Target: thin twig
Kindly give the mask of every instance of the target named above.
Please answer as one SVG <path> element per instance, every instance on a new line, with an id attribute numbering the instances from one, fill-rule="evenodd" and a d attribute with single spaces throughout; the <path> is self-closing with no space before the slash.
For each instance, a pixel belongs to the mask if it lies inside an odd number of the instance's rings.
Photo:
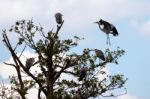
<path id="1" fill-rule="evenodd" d="M 77 76 L 77 74 L 70 71 L 63 71 L 63 73 L 66 73 L 74 75 L 72 76 Z"/>
<path id="2" fill-rule="evenodd" d="M 14 47 L 14 51 L 15 51 L 19 44 L 20 43 L 17 43 L 15 49 Z"/>
<path id="3" fill-rule="evenodd" d="M 21 54 L 19 55 L 19 59 L 20 58 L 24 51 L 26 47 L 26 44 L 21 52 Z"/>
<path id="4" fill-rule="evenodd" d="M 16 65 L 4 62 L 4 64 L 9 65 L 15 67 L 16 67 Z"/>

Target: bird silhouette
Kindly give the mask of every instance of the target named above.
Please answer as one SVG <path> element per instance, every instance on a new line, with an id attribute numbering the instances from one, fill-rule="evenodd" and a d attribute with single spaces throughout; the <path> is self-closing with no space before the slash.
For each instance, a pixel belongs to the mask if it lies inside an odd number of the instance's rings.
<path id="1" fill-rule="evenodd" d="M 102 30 L 107 36 L 107 44 L 111 45 L 110 41 L 109 34 L 112 34 L 114 36 L 118 36 L 119 33 L 118 32 L 115 26 L 112 24 L 108 22 L 101 19 L 98 21 L 94 23 L 97 23 L 101 31 Z"/>
<path id="2" fill-rule="evenodd" d="M 87 69 L 88 68 L 85 67 L 81 68 L 80 72 L 79 81 L 84 80 L 82 79 L 86 76 L 87 70 Z"/>
<path id="3" fill-rule="evenodd" d="M 28 71 L 33 64 L 35 60 L 33 59 L 35 58 L 28 58 L 26 61 L 26 68 Z"/>
<path id="4" fill-rule="evenodd" d="M 56 13 L 55 16 L 56 22 L 57 24 L 61 24 L 62 22 L 62 16 L 64 16 L 60 13 Z"/>
<path id="5" fill-rule="evenodd" d="M 98 57 L 102 60 L 105 61 L 105 57 L 103 52 L 101 50 L 95 49 L 95 53 L 97 57 Z"/>

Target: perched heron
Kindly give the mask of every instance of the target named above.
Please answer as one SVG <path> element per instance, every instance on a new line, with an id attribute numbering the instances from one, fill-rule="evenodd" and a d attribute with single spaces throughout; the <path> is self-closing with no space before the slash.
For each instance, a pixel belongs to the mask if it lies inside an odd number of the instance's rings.
<path id="1" fill-rule="evenodd" d="M 112 34 L 114 36 L 118 36 L 118 32 L 115 26 L 112 24 L 108 22 L 101 19 L 98 21 L 94 23 L 97 23 L 101 31 L 102 30 L 105 34 L 106 32 L 107 38 L 107 44 L 111 45 L 110 41 L 109 34 Z"/>
<path id="2" fill-rule="evenodd" d="M 102 60 L 105 61 L 105 57 L 103 52 L 101 50 L 95 49 L 95 53 L 97 57 L 98 57 Z"/>
<path id="3" fill-rule="evenodd" d="M 80 72 L 79 81 L 84 80 L 82 79 L 86 76 L 87 70 L 87 69 L 88 68 L 85 67 L 81 68 Z"/>
<path id="4" fill-rule="evenodd" d="M 63 20 L 62 21 L 62 16 L 64 16 L 60 13 L 56 13 L 55 16 L 57 24 L 61 24 Z"/>
<path id="5" fill-rule="evenodd" d="M 35 58 L 28 58 L 26 61 L 26 68 L 28 71 L 33 64 L 35 60 L 33 59 Z"/>

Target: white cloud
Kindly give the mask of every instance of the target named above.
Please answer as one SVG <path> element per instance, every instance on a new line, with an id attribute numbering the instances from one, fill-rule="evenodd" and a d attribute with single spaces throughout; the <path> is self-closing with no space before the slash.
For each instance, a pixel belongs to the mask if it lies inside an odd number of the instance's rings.
<path id="1" fill-rule="evenodd" d="M 146 35 L 150 35 L 150 27 L 149 29 L 150 25 L 150 20 L 146 22 L 141 25 L 140 31 L 141 33 Z"/>
<path id="2" fill-rule="evenodd" d="M 146 15 L 150 15 L 149 13 L 145 13 L 150 11 L 150 3 L 145 1 L 127 0 L 121 0 L 123 1 L 117 0 L 112 0 L 114 1 L 106 0 L 79 0 L 62 0 L 64 1 L 56 0 L 43 0 L 45 1 L 37 0 L 6 0 L 2 0 L 0 4 L 0 10 L 1 14 L 0 19 L 1 23 L 0 25 L 7 23 L 8 24 L 13 21 L 24 18 L 27 19 L 31 19 L 32 18 L 38 20 L 38 22 L 47 24 L 47 28 L 49 25 L 54 23 L 54 14 L 57 12 L 62 12 L 64 15 L 65 22 L 65 26 L 67 27 L 68 32 L 72 31 L 81 32 L 87 32 L 95 26 L 92 23 L 100 18 L 103 18 L 111 22 L 113 21 L 117 21 L 121 20 L 125 18 L 143 17 Z"/>
<path id="3" fill-rule="evenodd" d="M 140 99 L 138 97 L 133 95 L 127 94 L 125 95 L 120 96 L 116 99 Z"/>
<path id="4" fill-rule="evenodd" d="M 38 91 L 36 88 L 33 88 L 29 90 L 27 95 L 25 96 L 28 97 L 28 99 L 37 99 Z"/>
<path id="5" fill-rule="evenodd" d="M 16 73 L 14 67 L 6 65 L 2 63 L 0 63 L 0 74 L 3 79 L 6 79 L 10 76 L 8 75 L 12 75 L 15 74 L 16 76 Z M 5 62 L 7 63 L 12 62 L 14 60 L 11 58 L 7 61 Z"/>
<path id="6" fill-rule="evenodd" d="M 145 12 L 150 12 L 150 2 L 146 1 L 126 0 L 119 1 L 121 0 L 112 0 L 114 1 L 106 0 L 77 0 L 61 0 L 63 1 L 57 0 L 43 0 L 45 1 L 37 0 L 1 0 L 0 7 L 1 16 L 0 17 L 0 30 L 2 29 L 6 29 L 13 24 L 16 20 L 23 19 L 29 19 L 33 18 L 37 23 L 41 23 L 45 30 L 47 31 L 52 29 L 52 28 L 56 29 L 55 19 L 54 18 L 54 14 L 57 12 L 62 12 L 65 23 L 63 27 L 60 32 L 63 31 L 62 37 L 63 36 L 72 36 L 76 35 L 87 38 L 92 36 L 99 31 L 97 26 L 93 23 L 101 18 L 113 23 L 117 27 L 122 24 L 116 24 L 116 22 L 120 22 L 125 20 L 126 19 L 145 18 L 143 17 L 150 16 L 150 14 Z M 135 27 L 137 30 L 137 24 L 136 20 L 134 20 L 129 24 Z M 86 41 L 86 43 L 91 43 L 91 39 L 90 41 Z M 132 29 L 129 29 L 134 27 L 129 27 L 128 31 L 129 30 L 130 30 Z M 15 36 L 11 36 L 11 38 L 13 37 Z M 1 34 L 0 37 L 1 39 Z"/>
<path id="7" fill-rule="evenodd" d="M 10 0 L 2 0 L 0 5 L 0 9 L 1 15 L 0 19 L 8 20 L 12 19 L 25 18 L 30 17 L 30 18 L 37 15 L 38 14 L 42 13 L 42 15 L 44 14 L 42 10 L 44 10 L 43 6 L 47 4 L 46 2 L 42 2 L 39 0 L 12 0 L 14 1 Z"/>
<path id="8" fill-rule="evenodd" d="M 106 66 L 100 70 L 105 72 L 105 74 L 101 74 L 101 73 L 96 76 L 99 78 L 99 81 L 103 80 L 105 78 L 109 75 L 110 75 L 111 71 L 110 73 L 109 66 Z"/>
<path id="9" fill-rule="evenodd" d="M 129 22 L 129 27 L 133 28 L 137 28 L 140 24 L 138 19 L 134 18 L 135 19 L 131 19 Z"/>

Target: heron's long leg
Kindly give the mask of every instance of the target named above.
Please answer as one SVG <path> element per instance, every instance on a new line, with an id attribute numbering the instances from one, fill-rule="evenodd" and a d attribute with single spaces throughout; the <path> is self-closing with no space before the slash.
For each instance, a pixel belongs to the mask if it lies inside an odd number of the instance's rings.
<path id="1" fill-rule="evenodd" d="M 106 43 L 108 46 L 108 39 L 109 37 L 107 33 L 107 35 Z"/>
<path id="2" fill-rule="evenodd" d="M 111 46 L 111 44 L 109 34 L 107 34 L 107 45 Z"/>
<path id="3" fill-rule="evenodd" d="M 108 45 L 110 46 L 110 38 L 108 33 L 107 36 L 107 42 L 106 40 L 107 44 Z"/>
<path id="4" fill-rule="evenodd" d="M 109 39 L 109 46 L 111 46 L 110 36 Z"/>

